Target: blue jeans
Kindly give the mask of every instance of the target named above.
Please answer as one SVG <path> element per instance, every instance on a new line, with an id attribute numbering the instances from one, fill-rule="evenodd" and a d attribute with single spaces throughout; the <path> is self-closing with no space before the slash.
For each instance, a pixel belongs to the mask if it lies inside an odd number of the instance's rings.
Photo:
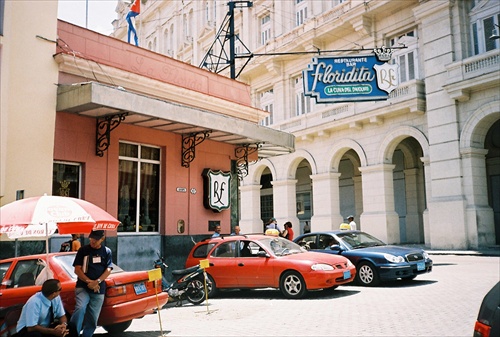
<path id="1" fill-rule="evenodd" d="M 78 335 L 83 330 L 82 337 L 92 337 L 97 325 L 97 321 L 104 301 L 104 294 L 89 293 L 89 292 L 82 288 L 75 288 L 76 300 L 75 310 L 71 317 L 71 322 L 75 325 Z"/>

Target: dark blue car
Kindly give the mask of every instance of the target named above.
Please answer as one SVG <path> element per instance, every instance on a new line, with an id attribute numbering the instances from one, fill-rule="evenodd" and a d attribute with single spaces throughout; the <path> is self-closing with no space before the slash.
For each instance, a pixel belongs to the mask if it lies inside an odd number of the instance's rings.
<path id="1" fill-rule="evenodd" d="M 425 273 L 431 272 L 433 263 L 428 254 L 423 249 L 388 245 L 367 233 L 361 231 L 340 230 L 309 233 L 296 237 L 293 241 L 308 250 L 332 254 L 337 254 L 347 257 L 357 268 L 356 283 L 367 286 L 376 286 L 382 281 L 394 280 L 398 279 L 407 280 L 413 280 L 417 275 Z"/>

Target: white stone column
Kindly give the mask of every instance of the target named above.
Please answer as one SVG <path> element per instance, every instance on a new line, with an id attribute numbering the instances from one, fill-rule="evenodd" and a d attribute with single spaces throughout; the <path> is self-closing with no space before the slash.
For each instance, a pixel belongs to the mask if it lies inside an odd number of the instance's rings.
<path id="1" fill-rule="evenodd" d="M 485 157 L 489 150 L 477 148 L 468 148 L 466 149 L 461 149 L 464 186 L 464 193 L 467 201 L 466 212 L 467 235 L 470 248 L 475 248 L 495 245 L 495 236 L 490 233 L 495 233 L 493 209 L 489 206 L 487 188 L 487 179 Z"/>
<path id="2" fill-rule="evenodd" d="M 399 219 L 398 215 L 395 211 L 393 180 L 393 170 L 396 165 L 390 164 L 372 165 L 358 168 L 362 174 L 363 212 L 360 219 L 360 223 L 363 223 L 363 230 L 379 238 L 389 244 L 400 242 Z"/>
<path id="3" fill-rule="evenodd" d="M 342 221 L 342 215 L 340 214 L 339 191 L 339 181 L 340 173 L 327 173 L 323 174 L 311 175 L 312 183 L 313 198 L 312 199 L 313 215 L 311 219 L 311 229 L 314 231 L 324 231 L 338 229 L 339 225 Z"/>
<path id="4" fill-rule="evenodd" d="M 296 198 L 296 186 L 297 180 L 279 180 L 270 182 L 273 186 L 273 202 L 274 216 L 276 219 L 281 230 L 283 230 L 283 224 L 288 221 L 292 222 L 293 228 L 299 228 L 299 221 L 297 217 Z"/>
<path id="5" fill-rule="evenodd" d="M 244 200 L 246 202 L 240 206 L 240 219 L 239 223 L 242 233 L 255 233 L 262 232 L 263 228 L 263 224 L 261 218 L 260 219 L 261 212 L 260 195 L 261 185 L 244 185 L 239 187 L 240 193 L 240 200 Z"/>

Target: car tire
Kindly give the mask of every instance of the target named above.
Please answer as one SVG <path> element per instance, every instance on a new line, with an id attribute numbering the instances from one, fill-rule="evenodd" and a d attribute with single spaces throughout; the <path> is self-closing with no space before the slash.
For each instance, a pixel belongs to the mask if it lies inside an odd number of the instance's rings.
<path id="1" fill-rule="evenodd" d="M 133 320 L 129 320 L 129 321 L 122 322 L 110 325 L 104 326 L 102 327 L 110 334 L 120 334 L 126 330 L 131 325 L 132 321 Z"/>
<path id="2" fill-rule="evenodd" d="M 280 290 L 286 298 L 293 299 L 298 299 L 304 297 L 307 292 L 306 286 L 305 282 L 303 278 L 298 272 L 292 271 L 286 271 L 282 276 L 280 280 Z"/>
<path id="3" fill-rule="evenodd" d="M 215 281 L 211 275 L 207 273 L 207 281 L 206 279 L 207 284 L 208 294 L 208 298 L 213 298 L 218 292 L 218 288 L 217 290 Z"/>
<path id="4" fill-rule="evenodd" d="M 377 286 L 379 283 L 379 277 L 377 272 L 372 264 L 368 262 L 362 262 L 357 266 L 357 270 L 356 279 L 357 284 L 364 286 Z"/>

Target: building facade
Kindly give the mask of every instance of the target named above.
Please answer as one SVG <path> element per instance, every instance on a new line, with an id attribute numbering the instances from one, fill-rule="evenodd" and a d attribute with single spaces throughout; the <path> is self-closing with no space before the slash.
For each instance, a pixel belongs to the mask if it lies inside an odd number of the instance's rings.
<path id="1" fill-rule="evenodd" d="M 249 162 L 261 156 L 271 156 L 277 151 L 294 151 L 294 138 L 291 134 L 258 125 L 269 113 L 252 106 L 248 85 L 151 51 L 56 19 L 57 6 L 46 7 L 44 3 L 2 2 L 1 79 L 1 206 L 18 199 L 46 194 L 81 198 L 100 206 L 121 221 L 118 232 L 107 232 L 106 245 L 112 248 L 115 263 L 128 270 L 150 270 L 158 249 L 167 258 L 172 269 L 182 268 L 193 241 L 211 236 L 216 225 L 221 225 L 223 234 L 229 234 L 239 219 L 238 184 Z M 44 252 L 44 243 L 12 242 L 3 233 L 0 239 L 0 258 Z M 50 252 L 57 251 L 66 237 L 55 235 L 50 240 Z M 24 28 L 26 17 L 32 17 L 36 24 Z M 250 144 L 265 143 L 257 150 Z M 32 46 L 32 53 L 27 53 L 27 46 Z"/>
<path id="2" fill-rule="evenodd" d="M 500 3 L 492 0 L 437 1 L 414 0 L 398 1 L 316 0 L 257 0 L 240 3 L 234 13 L 235 54 L 238 79 L 250 85 L 253 105 L 271 113 L 260 122 L 274 129 L 292 133 L 296 138 L 296 152 L 260 160 L 252 165 L 240 188 L 242 202 L 249 206 L 241 210 L 240 224 L 245 232 L 261 231 L 263 221 L 275 216 L 281 224 L 288 220 L 301 230 L 307 221 L 314 230 L 337 229 L 348 215 L 353 214 L 360 228 L 390 243 L 415 243 L 438 249 L 473 249 L 500 244 L 500 45 L 499 33 Z M 224 48 L 216 38 L 227 17 L 229 8 L 226 1 L 149 1 L 142 1 L 142 12 L 135 20 L 141 46 L 194 65 L 202 65 L 208 51 L 216 54 Z M 315 55 L 369 55 L 375 47 L 393 47 L 392 63 L 399 66 L 399 85 L 385 101 L 321 103 L 304 94 L 303 73 Z M 125 39 L 127 27 L 124 18 L 128 9 L 125 3 L 118 3 L 114 37 Z M 251 52 L 249 64 L 243 66 Z"/>

